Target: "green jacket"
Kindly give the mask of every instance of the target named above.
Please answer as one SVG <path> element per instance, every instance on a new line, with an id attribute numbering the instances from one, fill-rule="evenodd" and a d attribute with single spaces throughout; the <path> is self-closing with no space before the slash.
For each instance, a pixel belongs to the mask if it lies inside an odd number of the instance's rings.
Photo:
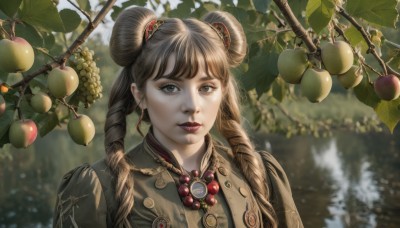
<path id="1" fill-rule="evenodd" d="M 211 227 L 218 221 L 218 227 L 260 227 L 261 214 L 250 189 L 247 183 L 239 170 L 234 164 L 231 151 L 221 146 L 215 146 L 220 163 L 215 176 L 220 186 L 220 190 L 216 196 L 217 204 L 209 208 L 208 212 L 216 219 L 209 219 L 203 210 L 193 210 L 184 206 L 177 191 L 176 183 L 178 176 L 156 162 L 150 154 L 144 141 L 127 154 L 130 160 L 134 162 L 135 167 L 134 176 L 134 208 L 130 220 L 132 227 L 203 227 L 205 223 Z M 98 228 L 107 227 L 114 227 L 112 223 L 117 207 L 114 197 L 114 189 L 112 183 L 113 178 L 103 159 L 92 165 L 84 164 L 68 172 L 63 178 L 59 187 L 53 222 L 53 227 L 94 227 Z M 279 221 L 279 227 L 304 227 L 293 200 L 289 183 L 282 168 L 270 153 L 264 152 L 256 153 L 265 168 L 271 193 L 270 201 L 274 207 Z"/>

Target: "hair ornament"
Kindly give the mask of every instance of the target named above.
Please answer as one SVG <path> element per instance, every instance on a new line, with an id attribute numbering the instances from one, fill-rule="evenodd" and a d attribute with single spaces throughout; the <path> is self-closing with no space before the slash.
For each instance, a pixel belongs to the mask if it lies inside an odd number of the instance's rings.
<path id="1" fill-rule="evenodd" d="M 164 22 L 165 21 L 161 20 L 154 19 L 152 20 L 146 24 L 144 31 L 144 37 L 145 41 L 148 41 L 159 28 Z"/>
<path id="2" fill-rule="evenodd" d="M 224 45 L 227 50 L 229 49 L 231 43 L 231 39 L 229 31 L 225 25 L 224 23 L 220 22 L 214 22 L 209 26 L 216 32 L 223 42 Z"/>

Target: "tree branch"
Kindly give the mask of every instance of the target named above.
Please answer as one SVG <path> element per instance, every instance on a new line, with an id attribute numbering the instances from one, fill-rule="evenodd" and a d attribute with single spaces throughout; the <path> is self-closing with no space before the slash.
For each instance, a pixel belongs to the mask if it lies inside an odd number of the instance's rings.
<path id="1" fill-rule="evenodd" d="M 36 71 L 24 77 L 24 79 L 10 87 L 15 88 L 28 83 L 37 76 L 47 72 L 56 67 L 66 62 L 67 60 L 77 48 L 83 44 L 84 42 L 97 26 L 101 23 L 103 19 L 116 2 L 116 0 L 108 0 L 91 24 L 90 21 L 87 26 L 77 39 L 70 46 L 62 55 L 57 58 L 57 60 L 45 65 Z"/>
<path id="2" fill-rule="evenodd" d="M 315 53 L 317 50 L 317 48 L 312 41 L 312 40 L 308 35 L 306 31 L 301 24 L 297 19 L 293 13 L 287 1 L 288 0 L 274 0 L 275 3 L 278 7 L 288 22 L 296 36 L 302 39 L 307 47 L 310 53 Z"/>

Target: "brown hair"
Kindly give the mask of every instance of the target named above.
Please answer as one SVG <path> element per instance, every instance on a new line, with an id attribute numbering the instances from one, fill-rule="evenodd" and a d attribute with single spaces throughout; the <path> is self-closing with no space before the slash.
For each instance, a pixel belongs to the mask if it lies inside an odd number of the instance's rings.
<path id="1" fill-rule="evenodd" d="M 173 70 L 167 77 L 194 77 L 201 66 L 205 66 L 205 70 L 210 76 L 218 78 L 224 87 L 224 95 L 215 125 L 218 130 L 226 139 L 232 149 L 237 166 L 241 169 L 255 196 L 263 216 L 263 227 L 276 227 L 277 225 L 275 213 L 269 201 L 269 192 L 263 167 L 256 157 L 253 146 L 241 124 L 240 113 L 235 81 L 230 75 L 229 69 L 239 65 L 246 55 L 247 45 L 242 26 L 230 13 L 218 11 L 209 13 L 201 21 L 196 19 L 180 19 L 172 18 L 164 19 L 164 22 L 148 41 L 143 40 L 143 33 L 147 23 L 157 18 L 153 12 L 145 8 L 136 7 L 124 10 L 119 16 L 114 26 L 110 42 L 110 50 L 113 60 L 118 64 L 123 66 L 123 70 L 115 82 L 111 91 L 105 128 L 105 134 L 106 162 L 115 176 L 116 184 L 115 189 L 117 202 L 119 203 L 114 222 L 117 227 L 130 227 L 128 216 L 132 211 L 134 203 L 133 195 L 134 187 L 134 181 L 130 166 L 124 156 L 124 139 L 126 132 L 126 116 L 138 108 L 129 87 L 134 81 L 140 90 L 144 89 L 145 82 L 154 75 L 156 79 L 164 73 L 169 57 L 173 54 L 175 58 L 175 64 Z M 228 49 L 225 48 L 224 43 L 218 34 L 210 25 L 216 22 L 223 23 L 229 32 L 231 41 Z"/>

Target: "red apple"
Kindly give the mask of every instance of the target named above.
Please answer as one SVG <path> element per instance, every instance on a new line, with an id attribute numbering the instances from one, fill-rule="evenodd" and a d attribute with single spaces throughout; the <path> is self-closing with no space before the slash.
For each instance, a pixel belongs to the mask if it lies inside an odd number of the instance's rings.
<path id="1" fill-rule="evenodd" d="M 20 120 L 14 121 L 11 125 L 9 132 L 9 138 L 10 142 L 14 147 L 19 148 L 25 148 L 32 144 L 35 140 L 37 136 L 37 128 L 35 122 L 29 119 L 24 119 L 26 120 Z"/>
<path id="2" fill-rule="evenodd" d="M 12 39 L 4 39 L 0 41 L 0 67 L 3 71 L 8 72 L 24 72 L 28 70 L 32 67 L 34 60 L 34 52 L 32 46 L 24 39 L 19 37 L 15 37 Z"/>
<path id="3" fill-rule="evenodd" d="M 57 98 L 63 98 L 63 97 L 71 95 L 77 88 L 79 84 L 79 78 L 77 74 L 73 68 L 66 66 L 64 67 L 57 67 L 52 69 L 49 74 L 47 79 L 49 91 L 53 95 Z"/>
<path id="4" fill-rule="evenodd" d="M 6 105 L 4 97 L 1 95 L 0 96 L 0 116 L 2 116 L 6 109 Z"/>
<path id="5" fill-rule="evenodd" d="M 389 74 L 389 75 L 378 77 L 374 84 L 374 89 L 376 93 L 382 100 L 386 100 L 388 101 L 397 99 L 400 95 L 400 80 L 394 75 Z"/>
<path id="6" fill-rule="evenodd" d="M 354 57 L 351 46 L 347 43 L 343 41 L 336 41 L 333 43 L 329 42 L 321 45 L 321 55 L 322 61 L 327 71 L 332 75 L 343 74 L 349 70 L 353 64 Z"/>
<path id="7" fill-rule="evenodd" d="M 82 145 L 88 145 L 92 140 L 95 134 L 95 128 L 94 124 L 91 119 L 87 116 L 82 114 L 83 115 L 78 115 L 78 118 L 71 118 L 68 123 L 68 126 L 67 126 L 69 134 L 75 143 Z"/>

